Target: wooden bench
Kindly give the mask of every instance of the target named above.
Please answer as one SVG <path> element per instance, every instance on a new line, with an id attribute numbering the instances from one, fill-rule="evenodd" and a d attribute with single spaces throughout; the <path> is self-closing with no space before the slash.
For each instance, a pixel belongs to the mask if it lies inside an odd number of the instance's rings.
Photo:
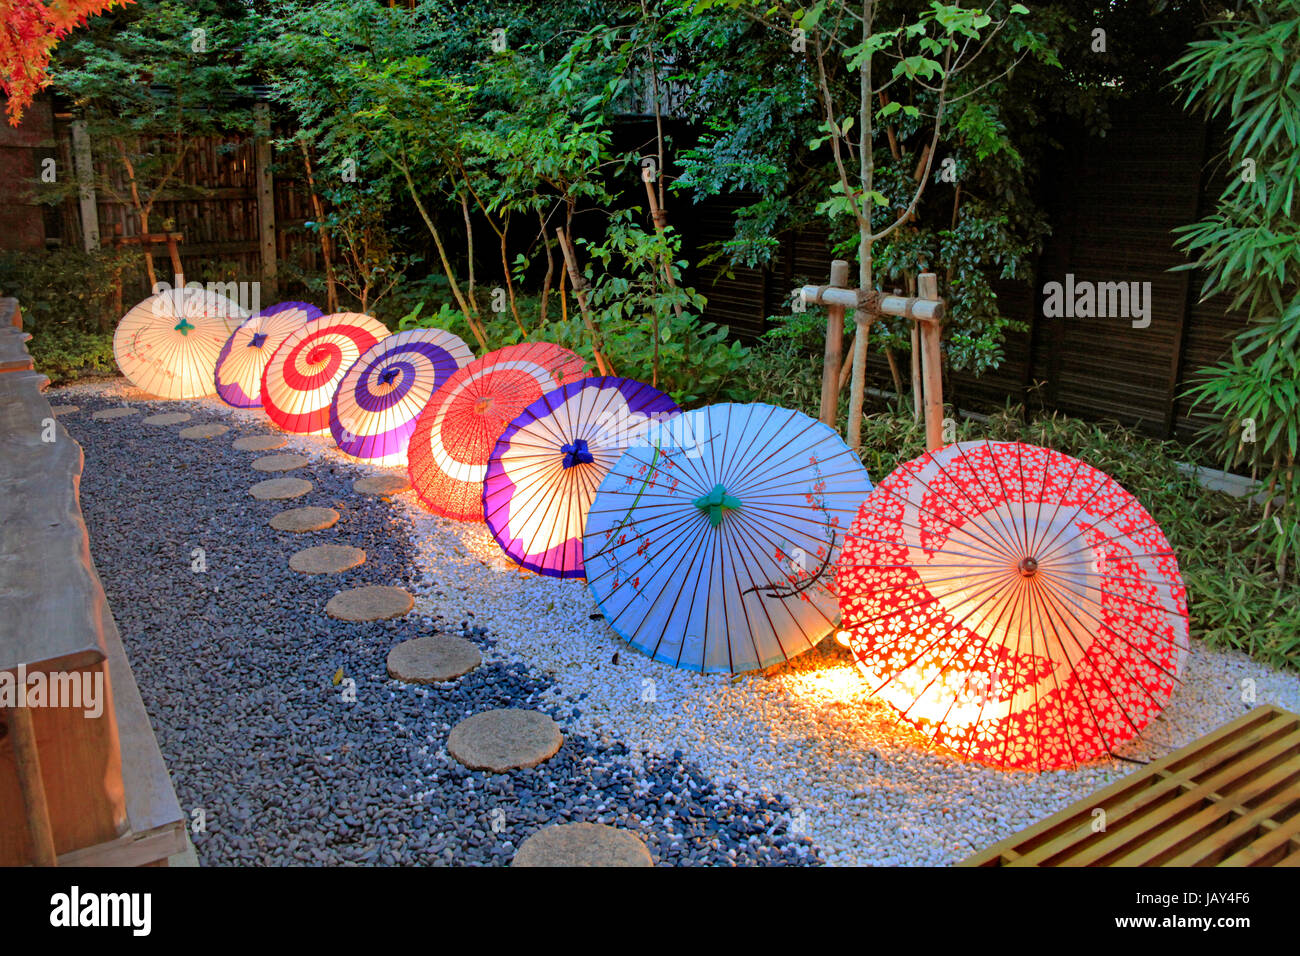
<path id="1" fill-rule="evenodd" d="M 83 462 L 82 449 L 57 422 L 41 391 L 47 380 L 27 367 L 0 371 L 0 865 L 42 864 L 111 865 L 156 864 L 185 851 L 188 843 L 181 812 L 93 563 L 79 504 L 79 485 Z M 34 679 L 86 692 L 101 689 L 95 707 L 83 700 L 76 706 L 21 706 Z M 4 312 L 8 304 L 0 301 L 0 331 L 7 328 Z"/>
<path id="2" fill-rule="evenodd" d="M 961 862 L 965 866 L 1300 866 L 1300 716 L 1270 705 L 1258 707 L 1185 747 L 1027 829 Z"/>

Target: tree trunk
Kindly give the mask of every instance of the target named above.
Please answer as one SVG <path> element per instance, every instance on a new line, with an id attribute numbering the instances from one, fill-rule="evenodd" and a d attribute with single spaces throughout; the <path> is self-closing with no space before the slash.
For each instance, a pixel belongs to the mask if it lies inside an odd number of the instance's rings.
<path id="1" fill-rule="evenodd" d="M 326 280 L 327 312 L 333 314 L 339 311 L 337 287 L 332 254 L 332 241 L 324 224 L 324 210 L 323 203 L 316 189 L 313 168 L 307 143 L 300 140 L 300 146 L 303 154 L 305 170 L 311 203 L 318 222 L 318 231 L 322 252 Z"/>

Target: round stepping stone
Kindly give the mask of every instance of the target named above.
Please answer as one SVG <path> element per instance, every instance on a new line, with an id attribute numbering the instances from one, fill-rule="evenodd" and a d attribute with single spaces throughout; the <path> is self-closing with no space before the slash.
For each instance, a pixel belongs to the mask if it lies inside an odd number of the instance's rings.
<path id="1" fill-rule="evenodd" d="M 300 497 L 312 490 L 313 484 L 309 481 L 296 478 L 277 478 L 259 482 L 251 487 L 249 493 L 255 498 L 261 500 L 282 500 Z"/>
<path id="2" fill-rule="evenodd" d="M 392 648 L 387 657 L 387 671 L 390 677 L 409 683 L 425 684 L 448 681 L 467 673 L 481 664 L 481 655 L 477 645 L 456 636 L 436 634 L 405 641 Z"/>
<path id="3" fill-rule="evenodd" d="M 190 420 L 193 416 L 189 413 L 165 413 L 146 417 L 143 421 L 144 424 L 159 426 L 164 426 L 176 424 Z"/>
<path id="4" fill-rule="evenodd" d="M 256 435 L 239 438 L 233 442 L 233 448 L 242 451 L 269 451 L 283 447 L 287 441 L 284 436 L 274 435 Z"/>
<path id="5" fill-rule="evenodd" d="M 228 426 L 219 424 L 201 424 L 182 429 L 179 433 L 180 437 L 187 439 L 202 440 L 221 436 L 230 430 Z"/>
<path id="6" fill-rule="evenodd" d="M 132 407 L 114 407 L 97 411 L 92 414 L 92 419 L 99 420 L 108 420 L 122 418 L 139 413 L 140 409 Z"/>
<path id="7" fill-rule="evenodd" d="M 320 574 L 339 573 L 361 565 L 367 556 L 364 550 L 352 546 L 325 544 L 301 550 L 291 556 L 289 563 L 291 569 L 304 574 Z"/>
<path id="8" fill-rule="evenodd" d="M 51 412 L 56 416 L 72 414 L 80 411 L 80 406 L 64 404 L 51 406 Z"/>
<path id="9" fill-rule="evenodd" d="M 563 738 L 557 724 L 548 716 L 539 712 L 516 709 L 499 709 L 476 714 L 462 721 L 453 728 L 448 738 L 447 749 L 450 754 L 470 769 L 504 772 L 511 769 L 533 767 L 552 757 L 561 747 Z"/>
<path id="10" fill-rule="evenodd" d="M 363 622 L 393 618 L 405 615 L 414 607 L 414 599 L 409 593 L 400 588 L 385 586 L 366 586 L 340 592 L 330 599 L 326 607 L 327 614 L 338 619 L 356 622 Z"/>
<path id="11" fill-rule="evenodd" d="M 358 493 L 382 496 L 387 496 L 401 493 L 410 489 L 410 481 L 405 477 L 394 475 L 380 475 L 357 479 L 353 484 L 353 490 Z"/>
<path id="12" fill-rule="evenodd" d="M 653 867 L 652 857 L 641 839 L 629 831 L 606 825 L 577 822 L 544 827 L 524 841 L 515 855 L 511 865 L 520 867 Z"/>
<path id="13" fill-rule="evenodd" d="M 283 511 L 273 516 L 269 522 L 270 526 L 281 531 L 300 533 L 327 529 L 334 526 L 341 517 L 338 512 L 330 508 L 309 506 Z"/>
<path id="14" fill-rule="evenodd" d="M 278 472 L 289 471 L 309 465 L 309 459 L 305 456 L 297 454 L 282 454 L 267 456 L 256 459 L 252 462 L 252 469 L 264 472 Z"/>

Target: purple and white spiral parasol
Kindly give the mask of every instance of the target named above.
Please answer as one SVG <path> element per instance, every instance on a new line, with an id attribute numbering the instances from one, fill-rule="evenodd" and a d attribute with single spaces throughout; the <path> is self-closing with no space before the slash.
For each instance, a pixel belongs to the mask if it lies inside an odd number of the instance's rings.
<path id="1" fill-rule="evenodd" d="M 359 357 L 345 375 L 331 404 L 330 429 L 340 449 L 350 455 L 383 465 L 406 465 L 409 442 L 418 418 L 434 393 L 459 369 L 475 358 L 469 347 L 453 333 L 438 329 L 414 329 L 387 336 Z"/>

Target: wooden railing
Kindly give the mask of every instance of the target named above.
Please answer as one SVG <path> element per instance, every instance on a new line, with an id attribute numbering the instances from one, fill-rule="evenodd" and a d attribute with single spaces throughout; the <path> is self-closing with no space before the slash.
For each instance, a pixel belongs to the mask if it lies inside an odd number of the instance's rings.
<path id="1" fill-rule="evenodd" d="M 83 460 L 81 448 L 57 421 L 42 391 L 48 380 L 33 369 L 16 300 L 0 298 L 0 865 L 154 865 L 187 848 L 181 812 L 92 560 L 78 496 Z"/>

